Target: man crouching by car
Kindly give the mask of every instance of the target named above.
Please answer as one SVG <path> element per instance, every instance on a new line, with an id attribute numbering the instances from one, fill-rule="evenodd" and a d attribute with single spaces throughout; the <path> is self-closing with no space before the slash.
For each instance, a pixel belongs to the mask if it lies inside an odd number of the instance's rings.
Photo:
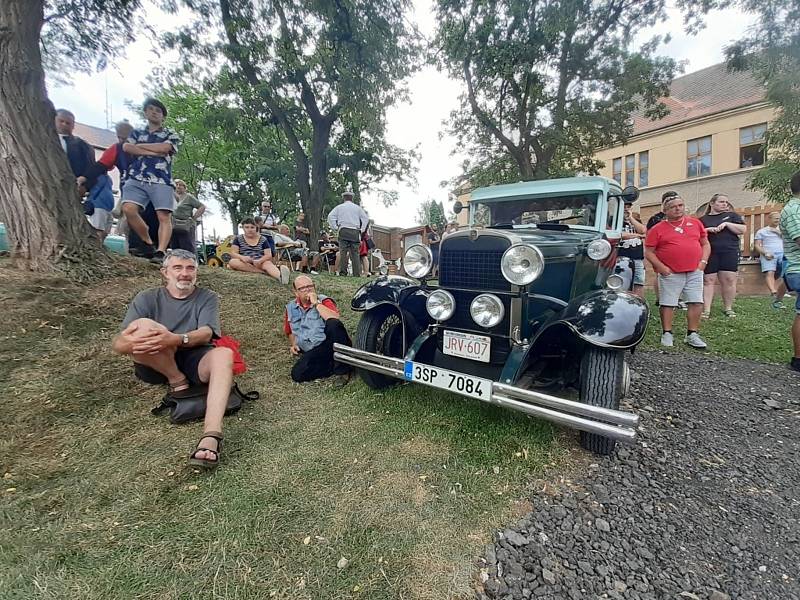
<path id="1" fill-rule="evenodd" d="M 334 301 L 326 296 L 317 294 L 314 282 L 309 276 L 301 275 L 295 279 L 293 284 L 295 299 L 287 304 L 284 319 L 284 331 L 289 338 L 291 355 L 300 357 L 292 368 L 291 377 L 296 382 L 304 382 L 336 375 L 347 375 L 353 370 L 349 365 L 335 364 L 333 356 L 333 343 L 351 345 L 351 341 L 344 326 L 339 319 L 339 311 Z"/>
<path id="2" fill-rule="evenodd" d="M 233 354 L 229 348 L 215 347 L 210 342 L 220 336 L 219 297 L 210 290 L 196 287 L 197 259 L 193 253 L 183 250 L 169 250 L 160 269 L 166 284 L 162 287 L 145 290 L 137 294 L 129 306 L 122 325 L 122 331 L 114 338 L 112 347 L 116 353 L 132 356 L 135 376 L 149 384 L 167 384 L 173 394 L 189 389 L 193 385 L 208 385 L 203 435 L 189 458 L 190 464 L 204 468 L 215 468 L 219 462 L 222 438 L 222 421 L 231 389 Z"/>

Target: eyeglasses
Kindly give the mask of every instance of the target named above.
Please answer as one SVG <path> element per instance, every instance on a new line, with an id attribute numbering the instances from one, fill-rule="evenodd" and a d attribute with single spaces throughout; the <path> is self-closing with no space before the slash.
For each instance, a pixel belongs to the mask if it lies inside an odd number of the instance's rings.
<path id="1" fill-rule="evenodd" d="M 315 285 L 311 284 L 309 285 L 308 285 L 296 288 L 297 290 L 302 292 L 311 291 L 315 289 Z"/>

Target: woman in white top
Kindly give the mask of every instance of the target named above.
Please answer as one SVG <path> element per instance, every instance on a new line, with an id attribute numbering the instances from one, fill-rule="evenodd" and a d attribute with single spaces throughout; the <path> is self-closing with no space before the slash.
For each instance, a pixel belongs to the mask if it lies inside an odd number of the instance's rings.
<path id="1" fill-rule="evenodd" d="M 755 248 L 759 255 L 762 272 L 765 276 L 765 281 L 771 295 L 773 308 L 780 309 L 785 307 L 781 301 L 786 292 L 786 288 L 781 276 L 783 256 L 783 239 L 779 228 L 780 220 L 780 212 L 774 212 L 769 215 L 769 225 L 757 231 L 755 235 Z"/>

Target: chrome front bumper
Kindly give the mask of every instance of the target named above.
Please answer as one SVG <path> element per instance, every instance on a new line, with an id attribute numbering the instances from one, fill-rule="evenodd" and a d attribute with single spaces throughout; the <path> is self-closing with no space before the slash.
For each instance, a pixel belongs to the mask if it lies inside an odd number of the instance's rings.
<path id="1" fill-rule="evenodd" d="M 492 381 L 492 392 L 481 401 L 513 410 L 550 421 L 560 425 L 599 435 L 623 442 L 632 442 L 636 437 L 636 428 L 639 422 L 639 416 L 628 412 L 594 406 Z M 405 375 L 405 360 L 368 352 L 334 343 L 334 357 L 337 361 L 404 381 L 408 381 Z M 465 393 L 459 395 L 475 398 Z M 422 381 L 414 382 L 426 385 Z M 458 390 L 451 390 L 458 394 Z"/>

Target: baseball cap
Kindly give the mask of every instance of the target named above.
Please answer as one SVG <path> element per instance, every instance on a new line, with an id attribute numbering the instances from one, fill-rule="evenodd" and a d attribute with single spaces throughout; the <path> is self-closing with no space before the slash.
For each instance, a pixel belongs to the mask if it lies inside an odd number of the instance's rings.
<path id="1" fill-rule="evenodd" d="M 162 113 L 165 118 L 167 117 L 167 108 L 163 103 L 156 99 L 152 98 L 147 98 L 143 105 L 143 110 L 146 110 L 148 106 L 154 106 L 160 109 Z"/>

